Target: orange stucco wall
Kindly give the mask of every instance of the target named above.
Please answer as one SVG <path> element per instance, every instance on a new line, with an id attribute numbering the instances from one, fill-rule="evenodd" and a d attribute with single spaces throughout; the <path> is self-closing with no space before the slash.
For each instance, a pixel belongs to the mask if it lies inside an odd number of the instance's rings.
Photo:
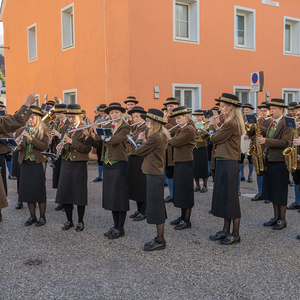
<path id="1" fill-rule="evenodd" d="M 73 2 L 66 0 L 55 1 L 37 0 L 7 0 L 3 16 L 5 45 L 11 49 L 5 51 L 6 69 L 7 103 L 9 113 L 16 110 L 28 93 L 32 92 L 37 79 L 41 71 L 41 77 L 36 90 L 41 102 L 47 93 L 50 100 L 55 96 L 63 98 L 63 90 L 76 89 L 78 102 L 88 113 L 88 117 L 93 117 L 93 108 L 101 103 L 109 103 L 113 101 L 123 102 L 128 95 L 135 95 L 145 108 L 154 107 L 161 108 L 166 98 L 172 95 L 172 83 L 201 84 L 202 108 L 210 108 L 214 103 L 214 98 L 219 97 L 222 92 L 233 92 L 233 86 L 250 86 L 250 72 L 260 70 L 265 71 L 265 81 L 264 92 L 259 94 L 259 102 L 265 101 L 265 91 L 270 91 L 272 97 L 282 97 L 282 88 L 300 88 L 300 57 L 283 55 L 283 28 L 284 16 L 300 18 L 300 1 L 287 0 L 281 1 L 279 8 L 263 4 L 258 0 L 200 0 L 200 44 L 173 42 L 173 0 L 154 0 L 150 1 L 132 0 L 92 0 L 86 1 L 74 0 L 75 47 L 63 52 L 61 48 L 61 9 Z M 234 50 L 234 5 L 256 9 L 256 51 Z M 37 23 L 38 60 L 28 63 L 27 38 L 27 26 Z M 160 99 L 154 99 L 153 86 L 160 86 Z"/>

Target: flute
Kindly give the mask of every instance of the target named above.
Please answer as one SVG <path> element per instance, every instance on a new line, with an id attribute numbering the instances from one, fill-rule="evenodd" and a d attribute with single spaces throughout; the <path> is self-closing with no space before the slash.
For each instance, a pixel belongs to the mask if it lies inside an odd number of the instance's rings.
<path id="1" fill-rule="evenodd" d="M 172 131 L 173 129 L 181 125 L 183 122 L 182 122 L 178 124 L 169 129 L 168 132 Z"/>
<path id="2" fill-rule="evenodd" d="M 129 126 L 134 126 L 140 123 L 145 122 L 144 120 L 137 122 Z"/>

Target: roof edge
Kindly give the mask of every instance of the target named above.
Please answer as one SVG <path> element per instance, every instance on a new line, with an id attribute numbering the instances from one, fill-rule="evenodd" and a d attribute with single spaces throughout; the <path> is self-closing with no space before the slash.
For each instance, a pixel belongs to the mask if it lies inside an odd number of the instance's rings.
<path id="1" fill-rule="evenodd" d="M 0 21 L 2 22 L 3 15 L 5 7 L 7 0 L 3 0 L 1 5 L 0 12 Z"/>

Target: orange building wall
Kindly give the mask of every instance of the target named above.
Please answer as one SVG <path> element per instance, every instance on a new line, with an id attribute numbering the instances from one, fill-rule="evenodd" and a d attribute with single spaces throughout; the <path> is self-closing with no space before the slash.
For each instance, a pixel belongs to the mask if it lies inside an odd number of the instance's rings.
<path id="1" fill-rule="evenodd" d="M 282 97 L 282 88 L 300 88 L 299 72 L 300 68 L 300 57 L 283 55 L 283 16 L 300 18 L 300 2 L 291 0 L 280 1 L 280 8 L 262 4 L 260 0 L 200 0 L 200 44 L 173 42 L 173 0 L 158 1 L 122 0 L 88 1 L 74 0 L 75 48 L 64 51 L 61 48 L 61 8 L 73 3 L 68 0 L 52 1 L 30 0 L 7 0 L 3 17 L 5 46 L 10 46 L 10 50 L 5 50 L 6 70 L 7 104 L 9 112 L 16 111 L 28 93 L 32 92 L 38 76 L 42 72 L 36 91 L 42 103 L 44 94 L 48 94 L 48 100 L 56 96 L 63 98 L 62 91 L 77 88 L 77 100 L 92 119 L 94 107 L 100 103 L 123 102 L 128 95 L 135 95 L 145 108 L 154 107 L 161 108 L 166 98 L 172 95 L 172 83 L 202 84 L 202 108 L 210 108 L 214 103 L 214 98 L 219 97 L 222 92 L 233 92 L 233 86 L 250 86 L 250 72 L 261 70 L 265 72 L 264 92 L 259 94 L 259 102 L 265 101 L 265 91 L 270 91 L 272 97 Z M 256 51 L 234 50 L 234 5 L 256 9 Z M 27 27 L 37 22 L 38 61 L 28 62 L 27 39 Z M 154 99 L 153 86 L 160 86 L 160 99 Z"/>

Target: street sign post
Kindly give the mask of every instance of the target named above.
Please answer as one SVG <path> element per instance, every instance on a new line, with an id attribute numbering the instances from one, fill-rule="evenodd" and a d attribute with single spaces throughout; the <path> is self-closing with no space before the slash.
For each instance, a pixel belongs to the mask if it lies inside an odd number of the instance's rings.
<path id="1" fill-rule="evenodd" d="M 250 83 L 251 81 L 250 90 L 252 92 L 262 92 L 263 90 L 264 79 L 264 75 L 263 71 L 258 71 L 254 72 L 251 72 L 250 77 Z"/>

